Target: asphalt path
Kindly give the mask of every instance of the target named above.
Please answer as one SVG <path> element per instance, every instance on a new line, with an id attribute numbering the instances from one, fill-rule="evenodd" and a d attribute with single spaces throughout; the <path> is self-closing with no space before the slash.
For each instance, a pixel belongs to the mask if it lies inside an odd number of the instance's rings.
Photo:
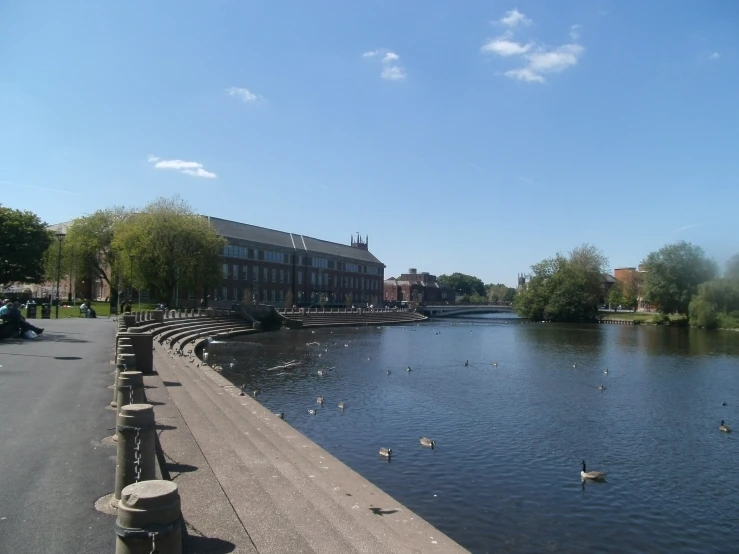
<path id="1" fill-rule="evenodd" d="M 71 319 L 36 321 L 45 330 L 44 334 L 33 340 L 0 340 L 0 552 L 21 554 L 54 553 L 64 554 L 113 552 L 115 548 L 114 517 L 95 511 L 94 501 L 114 490 L 115 448 L 99 443 L 102 438 L 113 434 L 114 412 L 105 408 L 112 398 L 112 366 L 115 326 L 115 319 Z"/>

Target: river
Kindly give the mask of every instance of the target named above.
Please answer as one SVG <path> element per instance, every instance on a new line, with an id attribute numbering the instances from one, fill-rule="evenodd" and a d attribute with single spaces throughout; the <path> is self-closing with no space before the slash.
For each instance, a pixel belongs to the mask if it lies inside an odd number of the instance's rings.
<path id="1" fill-rule="evenodd" d="M 396 327 L 277 331 L 208 345 L 210 360 L 224 367 L 223 374 L 235 383 L 262 390 L 259 400 L 272 411 L 283 411 L 287 422 L 472 552 L 546 552 L 736 552 L 738 516 L 734 505 L 739 497 L 739 334 L 647 326 L 525 324 L 494 317 L 480 317 Z M 590 469 L 608 472 L 607 483 L 581 483 L 580 472 L 583 458 Z M 292 359 L 300 365 L 291 371 L 267 370 Z M 378 456 L 379 447 L 393 448 L 390 464 Z M 434 451 L 419 445 L 421 435 L 436 440 Z M 721 420 L 736 428 L 734 434 L 720 433 L 718 427 Z M 323 408 L 315 402 L 317 396 L 326 397 Z"/>

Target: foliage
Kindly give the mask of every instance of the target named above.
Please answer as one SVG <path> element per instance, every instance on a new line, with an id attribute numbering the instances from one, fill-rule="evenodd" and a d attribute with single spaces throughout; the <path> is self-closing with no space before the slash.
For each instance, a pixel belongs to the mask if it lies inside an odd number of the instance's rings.
<path id="1" fill-rule="evenodd" d="M 699 285 L 697 294 L 690 303 L 689 308 L 690 323 L 694 326 L 707 328 L 726 327 L 734 327 L 734 314 L 739 313 L 739 279 L 725 279 L 716 279 Z"/>
<path id="2" fill-rule="evenodd" d="M 636 310 L 639 303 L 639 299 L 642 295 L 643 281 L 643 274 L 635 271 L 630 271 L 625 276 L 621 284 L 621 303 L 625 308 Z"/>
<path id="3" fill-rule="evenodd" d="M 178 197 L 157 199 L 141 211 L 130 215 L 117 225 L 113 239 L 113 249 L 117 258 L 117 266 L 127 282 L 138 288 L 145 288 L 155 291 L 161 301 L 169 301 L 178 287 L 182 290 L 201 290 L 205 287 L 219 282 L 221 277 L 220 256 L 226 243 L 210 226 L 207 219 L 194 213 L 188 205 Z"/>
<path id="4" fill-rule="evenodd" d="M 692 297 L 696 294 L 699 284 L 714 278 L 717 273 L 717 267 L 714 261 L 706 257 L 702 248 L 684 241 L 668 245 L 657 251 L 650 253 L 643 263 L 646 270 L 644 281 L 644 290 L 646 298 L 663 313 L 675 313 L 686 314 Z"/>
<path id="5" fill-rule="evenodd" d="M 514 300 L 516 293 L 516 289 L 499 283 L 497 284 L 490 284 L 486 285 L 487 293 L 487 301 L 493 304 L 500 304 L 509 303 Z"/>
<path id="6" fill-rule="evenodd" d="M 654 315 L 652 319 L 652 323 L 659 325 L 667 324 L 668 326 L 670 323 L 670 318 L 668 314 L 662 313 L 658 313 Z"/>
<path id="7" fill-rule="evenodd" d="M 113 273 L 117 267 L 117 253 L 113 247 L 114 235 L 117 227 L 131 214 L 121 206 L 107 209 L 99 210 L 88 216 L 81 217 L 74 220 L 68 229 L 63 244 L 62 262 L 67 271 L 76 276 L 91 277 L 95 279 L 101 279 L 108 283 L 111 291 L 111 303 L 116 303 L 117 297 L 118 280 Z"/>
<path id="8" fill-rule="evenodd" d="M 726 264 L 726 268 L 725 270 L 724 277 L 728 279 L 735 279 L 739 280 L 739 254 L 735 254 Z"/>
<path id="9" fill-rule="evenodd" d="M 595 246 L 585 244 L 574 249 L 567 258 L 559 253 L 553 258 L 546 259 L 532 266 L 532 275 L 526 287 L 517 293 L 514 303 L 518 315 L 535 320 L 566 321 L 578 321 L 594 319 L 598 312 L 598 304 L 603 292 L 602 274 L 607 267 L 607 259 Z"/>
<path id="10" fill-rule="evenodd" d="M 457 294 L 471 296 L 475 293 L 480 296 L 486 296 L 486 289 L 483 281 L 478 278 L 473 276 L 456 272 L 450 275 L 442 275 L 437 278 L 438 282 L 443 285 L 454 289 Z"/>
<path id="11" fill-rule="evenodd" d="M 53 239 L 53 235 L 48 231 L 45 223 L 41 221 L 37 215 L 31 212 L 11 209 L 0 205 L 0 285 L 7 285 L 14 282 L 29 283 L 39 283 L 44 280 L 45 266 L 45 254 Z"/>
<path id="12" fill-rule="evenodd" d="M 614 309 L 619 306 L 623 304 L 622 284 L 617 282 L 613 285 L 609 291 L 607 298 L 607 303 L 609 304 L 610 308 Z"/>

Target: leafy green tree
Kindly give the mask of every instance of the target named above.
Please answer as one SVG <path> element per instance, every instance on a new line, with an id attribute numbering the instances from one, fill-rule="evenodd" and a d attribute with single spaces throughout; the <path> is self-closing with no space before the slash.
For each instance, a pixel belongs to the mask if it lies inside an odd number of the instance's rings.
<path id="1" fill-rule="evenodd" d="M 29 211 L 14 210 L 0 205 L 0 285 L 7 285 L 14 282 L 29 283 L 38 283 L 43 282 L 45 275 L 45 255 L 53 239 L 44 222 L 35 214 Z"/>
<path id="2" fill-rule="evenodd" d="M 739 254 L 735 254 L 726 264 L 725 277 L 731 279 L 739 280 Z"/>
<path id="3" fill-rule="evenodd" d="M 610 307 L 615 310 L 617 307 L 622 305 L 623 301 L 622 285 L 617 282 L 610 289 L 608 293 L 607 300 Z"/>
<path id="4" fill-rule="evenodd" d="M 702 248 L 684 241 L 674 243 L 649 254 L 643 263 L 646 271 L 644 281 L 644 292 L 647 299 L 663 313 L 674 313 L 687 314 L 692 297 L 697 293 L 698 285 L 717 277 L 717 266 L 715 262 L 707 257 Z"/>
<path id="5" fill-rule="evenodd" d="M 116 229 L 130 214 L 124 207 L 115 207 L 110 209 L 99 210 L 88 216 L 77 218 L 71 223 L 63 242 L 63 262 L 67 270 L 75 276 L 88 277 L 105 281 L 109 286 L 111 293 L 110 301 L 112 306 L 117 303 L 118 290 L 118 275 L 113 272 L 117 269 L 117 253 L 113 247 L 114 234 Z"/>
<path id="6" fill-rule="evenodd" d="M 532 266 L 532 273 L 526 287 L 517 293 L 514 303 L 518 315 L 535 320 L 568 321 L 592 320 L 597 315 L 599 301 L 603 293 L 603 280 L 602 275 L 608 264 L 606 257 L 592 245 L 585 244 L 571 251 L 568 257 L 558 254 L 553 258 L 546 259 Z"/>
<path id="7" fill-rule="evenodd" d="M 142 210 L 127 217 L 116 226 L 113 242 L 117 268 L 136 288 L 146 288 L 155 291 L 161 301 L 170 301 L 177 290 L 201 290 L 205 287 L 219 282 L 221 277 L 220 256 L 226 241 L 211 228 L 206 218 L 194 213 L 190 207 L 178 197 L 157 199 Z"/>
<path id="8" fill-rule="evenodd" d="M 475 293 L 480 296 L 486 296 L 486 288 L 482 280 L 473 276 L 456 272 L 450 275 L 442 275 L 437 278 L 438 282 L 443 285 L 454 289 L 457 294 L 471 296 Z"/>
<path id="9" fill-rule="evenodd" d="M 642 292 L 643 280 L 643 274 L 635 271 L 630 271 L 625 277 L 621 285 L 621 295 L 622 293 L 621 304 L 626 308 L 635 310 L 637 309 Z"/>
<path id="10" fill-rule="evenodd" d="M 516 292 L 516 289 L 499 283 L 497 284 L 490 284 L 486 285 L 487 297 L 488 302 L 495 304 L 512 302 Z"/>

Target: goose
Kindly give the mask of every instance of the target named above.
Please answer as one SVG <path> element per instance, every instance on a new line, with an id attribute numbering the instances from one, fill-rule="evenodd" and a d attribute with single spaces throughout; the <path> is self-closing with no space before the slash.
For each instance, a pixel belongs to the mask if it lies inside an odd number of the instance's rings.
<path id="1" fill-rule="evenodd" d="M 492 365 L 493 367 L 497 367 L 498 366 L 498 362 L 493 362 Z"/>
<path id="2" fill-rule="evenodd" d="M 572 367 L 576 369 L 577 367 L 577 363 L 574 363 Z"/>
<path id="3" fill-rule="evenodd" d="M 727 405 L 726 401 L 723 401 L 721 405 L 723 406 L 727 406 Z"/>
<path id="4" fill-rule="evenodd" d="M 343 410 L 346 406 L 346 403 L 342 401 L 338 403 L 338 407 Z"/>
<path id="5" fill-rule="evenodd" d="M 321 370 L 318 370 L 317 375 L 319 376 L 323 376 L 324 374 L 325 373 Z"/>
<path id="6" fill-rule="evenodd" d="M 598 387 L 598 390 L 603 391 L 606 389 L 604 385 L 602 384 L 601 383 Z"/>
<path id="7" fill-rule="evenodd" d="M 731 432 L 731 429 L 726 425 L 725 424 L 724 420 L 721 420 L 721 425 L 720 423 L 719 429 L 721 432 L 725 432 L 727 433 Z"/>
<path id="8" fill-rule="evenodd" d="M 274 415 L 278 417 L 280 419 L 284 420 L 285 416 L 284 417 L 284 412 L 275 412 Z"/>
<path id="9" fill-rule="evenodd" d="M 322 397 L 317 397 L 317 403 L 318 403 L 322 405 L 324 404 L 324 398 Z"/>
<path id="10" fill-rule="evenodd" d="M 258 388 L 253 391 L 253 397 L 255 398 L 261 393 L 261 389 Z"/>
<path id="11" fill-rule="evenodd" d="M 603 372 L 604 374 L 608 374 L 609 371 L 607 367 Z"/>
<path id="12" fill-rule="evenodd" d="M 420 443 L 422 446 L 434 449 L 435 445 L 435 441 L 429 438 L 425 437 L 420 437 Z"/>
<path id="13" fill-rule="evenodd" d="M 379 449 L 379 455 L 386 458 L 390 459 L 392 455 L 392 449 L 383 447 Z"/>
<path id="14" fill-rule="evenodd" d="M 387 370 L 386 372 L 388 376 L 389 375 L 391 374 L 391 370 Z"/>
<path id="15" fill-rule="evenodd" d="M 464 366 L 469 366 L 469 362 L 467 359 L 464 364 Z"/>
<path id="16" fill-rule="evenodd" d="M 317 411 L 314 409 L 309 409 L 308 412 L 311 415 L 316 415 Z"/>
<path id="17" fill-rule="evenodd" d="M 586 468 L 586 463 L 583 459 L 582 464 L 581 478 L 584 480 L 605 481 L 606 474 L 605 472 L 593 471 L 588 472 Z"/>
<path id="18" fill-rule="evenodd" d="M 412 370 L 411 366 L 408 366 L 407 368 L 407 372 L 411 372 Z"/>

